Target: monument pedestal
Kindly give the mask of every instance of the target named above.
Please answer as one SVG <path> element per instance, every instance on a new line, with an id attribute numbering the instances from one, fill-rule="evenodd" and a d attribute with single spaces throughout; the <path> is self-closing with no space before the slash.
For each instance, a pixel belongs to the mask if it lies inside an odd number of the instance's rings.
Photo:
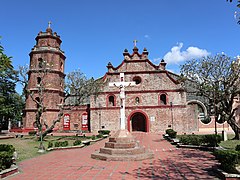
<path id="1" fill-rule="evenodd" d="M 109 142 L 106 142 L 104 147 L 99 149 L 101 151 L 97 151 L 91 154 L 92 159 L 96 159 L 108 161 L 135 161 L 149 159 L 153 158 L 154 156 L 153 152 L 149 151 L 144 148 L 139 146 L 135 139 L 132 135 L 128 130 L 118 130 L 113 136 L 109 138 Z"/>

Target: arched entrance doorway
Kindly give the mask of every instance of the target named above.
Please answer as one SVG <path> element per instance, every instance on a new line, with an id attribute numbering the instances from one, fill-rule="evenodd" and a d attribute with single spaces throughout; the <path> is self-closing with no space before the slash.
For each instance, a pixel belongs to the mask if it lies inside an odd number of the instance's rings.
<path id="1" fill-rule="evenodd" d="M 147 124 L 145 115 L 139 112 L 134 113 L 131 117 L 131 121 L 132 131 L 138 131 L 147 132 Z"/>

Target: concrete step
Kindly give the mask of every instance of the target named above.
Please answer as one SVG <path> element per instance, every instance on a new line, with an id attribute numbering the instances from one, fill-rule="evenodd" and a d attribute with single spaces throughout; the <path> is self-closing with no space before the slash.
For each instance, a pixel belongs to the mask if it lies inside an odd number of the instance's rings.
<path id="1" fill-rule="evenodd" d="M 96 159 L 108 161 L 139 161 L 147 159 L 150 159 L 154 157 L 154 154 L 153 153 L 149 151 L 142 154 L 123 155 L 112 155 L 100 153 L 101 152 L 97 151 L 91 154 L 91 158 Z"/>
<path id="2" fill-rule="evenodd" d="M 105 144 L 105 148 L 108 148 L 121 149 L 134 148 L 136 146 L 136 142 L 126 143 L 120 143 L 110 142 L 106 142 Z"/>
<path id="3" fill-rule="evenodd" d="M 112 155 L 130 155 L 137 154 L 141 154 L 145 153 L 145 148 L 141 147 L 130 148 L 126 149 L 119 149 L 107 148 L 103 147 L 105 148 L 100 148 L 100 153 Z"/>

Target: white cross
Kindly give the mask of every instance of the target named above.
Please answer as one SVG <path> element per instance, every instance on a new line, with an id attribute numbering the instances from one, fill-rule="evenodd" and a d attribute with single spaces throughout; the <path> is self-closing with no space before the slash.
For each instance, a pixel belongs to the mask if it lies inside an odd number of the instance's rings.
<path id="1" fill-rule="evenodd" d="M 132 41 L 134 42 L 134 47 L 136 47 L 138 41 L 136 40 Z"/>
<path id="2" fill-rule="evenodd" d="M 125 87 L 134 86 L 137 84 L 134 81 L 130 82 L 125 82 L 124 79 L 124 73 L 120 73 L 120 82 L 115 82 L 109 83 L 109 86 L 112 87 L 114 86 L 119 88 L 120 90 L 120 98 L 121 102 L 120 113 L 120 126 L 121 130 L 124 130 L 125 128 Z"/>
<path id="3" fill-rule="evenodd" d="M 48 23 L 48 28 L 52 28 L 51 27 L 52 22 L 50 20 Z"/>

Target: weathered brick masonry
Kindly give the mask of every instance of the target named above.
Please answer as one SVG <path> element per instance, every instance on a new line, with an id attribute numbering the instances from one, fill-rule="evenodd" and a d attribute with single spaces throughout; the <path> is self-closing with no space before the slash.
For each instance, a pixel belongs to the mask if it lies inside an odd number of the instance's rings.
<path id="1" fill-rule="evenodd" d="M 188 132 L 199 131 L 199 127 L 203 128 L 204 124 L 200 124 L 199 117 L 200 113 L 207 115 L 207 110 L 202 99 L 186 92 L 182 84 L 178 82 L 178 75 L 171 72 L 166 69 L 166 64 L 163 59 L 158 65 L 153 64 L 148 58 L 148 52 L 145 47 L 141 54 L 135 45 L 131 54 L 126 49 L 123 53 L 123 60 L 119 66 L 115 67 L 108 62 L 106 75 L 97 80 L 102 81 L 103 86 L 97 96 L 91 96 L 89 105 L 73 106 L 67 104 L 64 108 L 64 117 L 60 123 L 58 123 L 55 129 L 62 130 L 90 130 L 95 132 L 101 129 L 118 130 L 120 126 L 120 104 L 119 89 L 116 87 L 109 87 L 109 82 L 118 82 L 120 73 L 125 73 L 125 81 L 135 81 L 137 85 L 132 87 L 126 87 L 126 128 L 130 131 L 134 131 L 157 132 L 164 131 L 168 128 L 172 128 L 180 132 Z M 30 53 L 30 65 L 28 89 L 34 93 L 34 98 L 38 98 L 36 92 L 39 81 L 42 73 L 40 62 L 45 60 L 50 66 L 50 71 L 43 80 L 46 85 L 45 97 L 44 102 L 46 107 L 46 111 L 43 116 L 43 120 L 50 124 L 52 120 L 56 118 L 59 112 L 59 104 L 63 104 L 64 94 L 64 82 L 65 76 L 64 72 L 65 58 L 64 52 L 60 49 L 61 41 L 57 33 L 53 33 L 49 26 L 45 32 L 40 32 L 36 38 L 36 44 Z M 26 103 L 24 129 L 33 129 L 37 107 L 35 102 L 28 96 Z M 83 126 L 83 122 L 87 122 L 88 128 Z"/>

